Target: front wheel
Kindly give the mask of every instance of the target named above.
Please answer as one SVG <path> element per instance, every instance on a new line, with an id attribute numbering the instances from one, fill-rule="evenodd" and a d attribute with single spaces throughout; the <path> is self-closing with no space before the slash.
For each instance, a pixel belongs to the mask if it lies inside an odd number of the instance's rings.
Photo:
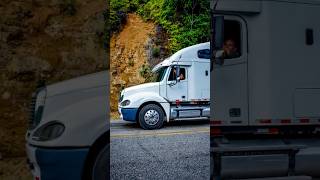
<path id="1" fill-rule="evenodd" d="M 95 161 L 93 166 L 92 175 L 91 173 L 92 180 L 106 180 L 110 179 L 110 169 L 109 164 L 110 158 L 110 144 L 107 144 L 104 148 L 100 150 L 95 159 Z"/>
<path id="2" fill-rule="evenodd" d="M 148 104 L 141 109 L 139 113 L 139 122 L 140 126 L 144 129 L 148 129 L 150 130 L 154 129 L 158 129 L 162 127 L 164 122 L 164 113 L 162 109 L 158 105 L 154 104 Z"/>
<path id="3" fill-rule="evenodd" d="M 107 134 L 98 140 L 91 148 L 87 158 L 86 163 L 83 170 L 84 173 L 82 179 L 85 180 L 105 180 L 110 179 L 110 150 L 110 144 L 109 139 L 110 133 L 107 133 Z"/>

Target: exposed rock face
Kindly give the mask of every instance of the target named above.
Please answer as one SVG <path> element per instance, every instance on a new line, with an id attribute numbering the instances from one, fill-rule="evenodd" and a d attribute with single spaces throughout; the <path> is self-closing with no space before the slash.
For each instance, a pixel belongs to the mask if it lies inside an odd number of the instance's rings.
<path id="1" fill-rule="evenodd" d="M 119 34 L 114 34 L 111 40 L 110 49 L 110 55 L 111 63 L 110 67 L 111 71 L 111 82 L 110 99 L 111 111 L 115 117 L 117 114 L 117 109 L 118 99 L 119 93 L 122 88 L 139 84 L 143 83 L 145 79 L 139 75 L 139 70 L 143 64 L 146 64 L 148 60 L 146 45 L 155 32 L 155 25 L 150 22 L 144 22 L 141 17 L 135 14 L 128 14 L 127 20 L 122 30 Z"/>
<path id="2" fill-rule="evenodd" d="M 25 142 L 24 137 L 27 125 L 28 112 L 28 106 L 31 96 L 39 80 L 45 80 L 47 84 L 98 71 L 107 69 L 109 64 L 103 40 L 104 32 L 104 14 L 106 6 L 106 0 L 0 0 L 0 7 L 0 97 L 0 151 L 4 159 L 15 157 L 25 156 L 24 147 Z M 6 172 L 0 172 L 5 174 L 0 176 L 0 180 L 7 176 Z"/>
<path id="3" fill-rule="evenodd" d="M 11 96 L 11 94 L 10 93 L 6 91 L 6 92 L 3 93 L 1 97 L 2 97 L 3 100 L 8 100 Z"/>
<path id="4" fill-rule="evenodd" d="M 117 107 L 119 94 L 122 88 L 123 88 L 143 83 L 147 80 L 141 76 L 140 72 L 143 67 L 152 67 L 168 56 L 168 51 L 166 47 L 168 42 L 167 35 L 161 27 L 149 21 L 145 21 L 139 16 L 135 14 L 128 14 L 124 25 L 120 32 L 112 36 L 110 44 L 110 64 L 111 79 L 110 102 L 111 112 L 112 118 L 118 118 L 118 111 Z M 157 50 L 157 54 L 155 55 L 155 50 Z"/>
<path id="5" fill-rule="evenodd" d="M 103 45 L 104 21 L 103 13 L 105 6 L 105 1 L 93 1 L 85 0 L 79 1 L 73 0 L 55 0 L 47 1 L 35 0 L 17 1 L 3 1 L 0 4 L 0 49 L 1 53 L 0 65 L 2 69 L 12 72 L 20 71 L 21 69 L 14 70 L 11 62 L 20 66 L 19 63 L 31 63 L 32 67 L 23 69 L 24 73 L 39 71 L 39 76 L 42 71 L 63 71 L 66 69 L 77 69 L 81 75 L 95 71 L 98 68 L 102 69 L 108 66 L 107 57 Z M 33 66 L 33 62 L 38 61 L 46 61 L 44 66 Z M 79 75 L 70 71 L 70 77 Z M 71 11 L 69 7 L 76 12 L 70 13 L 65 11 Z M 63 79 L 66 77 L 60 77 L 56 79 Z"/>

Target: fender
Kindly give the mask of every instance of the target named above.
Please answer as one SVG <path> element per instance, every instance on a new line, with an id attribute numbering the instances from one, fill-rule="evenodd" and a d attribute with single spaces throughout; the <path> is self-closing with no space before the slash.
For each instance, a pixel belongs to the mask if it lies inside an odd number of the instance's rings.
<path id="1" fill-rule="evenodd" d="M 104 87 L 98 88 L 89 89 L 81 91 L 74 92 L 73 94 L 65 94 L 53 97 L 47 99 L 42 119 L 39 125 L 35 129 L 31 131 L 31 136 L 41 126 L 45 124 L 54 120 L 63 123 L 65 127 L 64 133 L 59 137 L 55 139 L 48 141 L 36 141 L 31 138 L 29 139 L 29 143 L 36 146 L 55 147 L 86 147 L 91 146 L 95 139 L 105 132 L 109 129 L 109 125 L 107 116 L 107 112 L 109 105 L 107 102 L 107 94 Z"/>
<path id="2" fill-rule="evenodd" d="M 127 106 L 124 107 L 127 108 L 140 108 L 141 106 L 142 105 L 148 102 L 155 102 L 159 103 L 162 107 L 164 109 L 167 121 L 168 122 L 169 122 L 170 114 L 170 105 L 168 101 L 162 97 L 157 93 L 151 92 L 142 92 L 140 93 L 136 93 L 132 95 L 125 98 L 124 100 L 130 100 L 130 104 Z M 120 107 L 123 108 L 123 106 Z"/>

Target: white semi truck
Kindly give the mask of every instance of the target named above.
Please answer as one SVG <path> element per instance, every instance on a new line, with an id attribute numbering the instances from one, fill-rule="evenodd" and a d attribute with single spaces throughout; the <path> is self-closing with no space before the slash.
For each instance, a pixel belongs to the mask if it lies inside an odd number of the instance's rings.
<path id="1" fill-rule="evenodd" d="M 241 132 L 256 133 L 308 132 L 317 132 L 320 124 L 320 57 L 319 53 L 320 47 L 320 24 L 317 19 L 320 15 L 320 1 L 316 0 L 215 0 L 211 2 L 212 18 L 212 42 L 211 94 L 211 133 L 217 135 L 227 133 Z M 232 58 L 225 59 L 216 55 L 231 39 L 239 55 Z"/>
<path id="2" fill-rule="evenodd" d="M 211 0 L 212 19 L 211 56 L 211 110 L 210 132 L 211 142 L 211 179 L 312 179 L 311 177 L 319 177 L 319 137 L 304 135 L 296 135 L 302 133 L 310 134 L 318 132 L 320 124 L 320 72 L 319 68 L 320 24 L 317 20 L 320 16 L 320 0 Z M 238 51 L 235 56 L 220 56 L 221 48 L 225 51 Z M 249 133 L 248 137 L 241 133 Z M 288 153 L 288 155 L 282 155 L 278 153 Z"/>
<path id="3" fill-rule="evenodd" d="M 210 43 L 203 43 L 185 48 L 177 52 L 165 60 L 154 67 L 153 71 L 156 77 L 154 82 L 139 85 L 127 88 L 121 91 L 119 102 L 119 112 L 123 120 L 138 122 L 143 129 L 154 129 L 161 128 L 164 122 L 168 122 L 171 120 L 193 118 L 209 118 L 210 114 L 210 91 Z"/>
<path id="4" fill-rule="evenodd" d="M 29 127 L 26 134 L 26 150 L 28 158 L 28 163 L 35 180 L 80 179 L 109 179 L 109 168 L 110 134 L 108 112 L 109 105 L 108 94 L 109 85 L 108 71 L 96 73 L 49 85 L 39 88 L 34 94 L 30 111 L 31 115 L 29 123 Z"/>

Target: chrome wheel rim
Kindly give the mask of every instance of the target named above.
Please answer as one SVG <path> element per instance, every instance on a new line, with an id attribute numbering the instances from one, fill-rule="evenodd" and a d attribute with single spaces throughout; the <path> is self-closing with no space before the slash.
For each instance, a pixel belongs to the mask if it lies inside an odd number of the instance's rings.
<path id="1" fill-rule="evenodd" d="M 159 121 L 159 113 L 155 110 L 149 110 L 145 113 L 144 117 L 145 121 L 148 125 L 154 125 L 158 123 Z"/>

